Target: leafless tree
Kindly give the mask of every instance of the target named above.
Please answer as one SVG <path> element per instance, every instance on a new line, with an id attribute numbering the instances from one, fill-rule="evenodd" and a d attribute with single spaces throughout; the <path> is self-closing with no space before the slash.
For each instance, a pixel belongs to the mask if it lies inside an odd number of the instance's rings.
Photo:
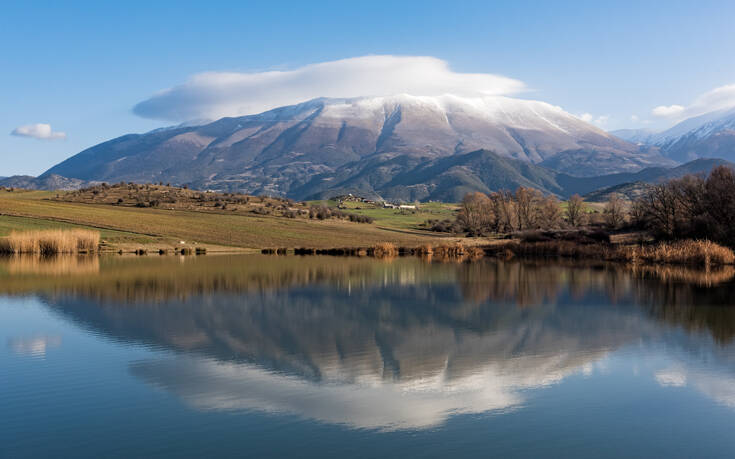
<path id="1" fill-rule="evenodd" d="M 611 193 L 605 205 L 604 212 L 605 224 L 611 229 L 617 229 L 625 222 L 625 203 L 619 196 L 617 193 Z"/>
<path id="2" fill-rule="evenodd" d="M 568 224 L 573 227 L 578 227 L 583 225 L 586 223 L 587 217 L 583 198 L 577 194 L 573 194 L 567 202 L 567 205 L 565 211 L 565 216 Z"/>
<path id="3" fill-rule="evenodd" d="M 539 226 L 544 229 L 555 229 L 559 227 L 561 222 L 562 216 L 560 202 L 552 195 L 543 198 L 539 206 Z"/>

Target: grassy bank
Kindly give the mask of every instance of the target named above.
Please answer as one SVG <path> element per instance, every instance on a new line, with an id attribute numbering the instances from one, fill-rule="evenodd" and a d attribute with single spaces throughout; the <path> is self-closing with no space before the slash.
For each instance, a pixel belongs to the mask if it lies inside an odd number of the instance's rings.
<path id="1" fill-rule="evenodd" d="M 603 243 L 591 244 L 583 244 L 571 241 L 513 242 L 493 247 L 493 251 L 499 254 L 501 250 L 514 256 L 525 258 L 563 258 L 623 262 L 638 264 L 668 264 L 706 267 L 724 265 L 731 265 L 735 263 L 735 255 L 731 249 L 709 241 L 693 240 L 685 240 L 642 245 L 630 245 Z"/>
<path id="2" fill-rule="evenodd" d="M 93 229 L 101 232 L 103 249 L 115 251 L 121 248 L 130 252 L 143 245 L 151 252 L 164 248 L 172 249 L 183 241 L 187 244 L 205 244 L 209 250 L 231 248 L 296 247 L 300 246 L 322 248 L 371 245 L 384 241 L 390 241 L 399 245 L 413 245 L 440 240 L 459 240 L 459 238 L 379 223 L 365 224 L 333 219 L 323 220 L 265 215 L 243 215 L 227 211 L 207 209 L 207 211 L 161 209 L 61 201 L 56 199 L 57 192 L 31 191 L 0 192 L 0 237 L 10 232 L 38 227 L 45 229 L 68 228 Z"/>
<path id="3" fill-rule="evenodd" d="M 496 240 L 493 244 L 479 245 L 466 245 L 460 242 L 433 244 L 424 244 L 417 246 L 402 246 L 389 242 L 384 242 L 370 246 L 332 248 L 328 249 L 297 248 L 292 252 L 297 255 L 371 256 L 377 258 L 391 258 L 401 256 L 416 256 L 441 261 L 462 261 L 479 259 L 483 257 L 533 259 L 559 259 L 629 263 L 635 265 L 680 265 L 705 268 L 735 264 L 735 253 L 730 249 L 709 241 L 691 240 L 667 242 L 645 245 L 598 243 L 581 243 L 577 241 L 555 241 L 529 242 L 514 240 Z M 286 248 L 279 249 L 263 249 L 263 254 L 284 255 L 292 253 Z"/>

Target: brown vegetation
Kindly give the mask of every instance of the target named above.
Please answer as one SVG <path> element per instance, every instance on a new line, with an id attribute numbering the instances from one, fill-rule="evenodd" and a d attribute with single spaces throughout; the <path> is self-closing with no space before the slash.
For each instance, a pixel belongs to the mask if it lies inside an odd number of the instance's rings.
<path id="1" fill-rule="evenodd" d="M 674 264 L 706 267 L 724 265 L 730 265 L 735 263 L 735 255 L 733 251 L 710 241 L 690 240 L 685 241 L 663 242 L 648 246 L 601 244 L 587 244 L 565 240 L 550 241 L 509 244 L 508 248 L 517 256 L 533 257 L 559 257 L 605 261 L 615 261 L 635 263 L 666 264 Z"/>
<path id="2" fill-rule="evenodd" d="M 378 258 L 388 258 L 397 256 L 399 253 L 398 249 L 393 243 L 387 242 L 382 242 L 384 243 L 379 243 L 372 247 L 371 251 L 372 255 Z"/>
<path id="3" fill-rule="evenodd" d="M 11 254 L 36 254 L 49 255 L 63 253 L 92 253 L 98 250 L 100 238 L 99 232 L 79 229 L 72 230 L 44 230 L 40 231 L 12 232 L 8 237 L 0 239 L 0 253 Z"/>
<path id="4" fill-rule="evenodd" d="M 657 238 L 666 240 L 687 239 L 708 239 L 735 248 L 735 172 L 728 167 L 718 166 L 706 177 L 695 175 L 690 175 L 650 187 L 647 193 L 634 202 L 631 215 L 635 224 L 650 231 Z"/>
<path id="5" fill-rule="evenodd" d="M 468 236 L 482 236 L 492 233 L 508 233 L 538 229 L 560 229 L 564 224 L 560 203 L 554 196 L 544 196 L 539 190 L 525 187 L 520 187 L 514 192 L 503 190 L 487 194 L 477 192 L 467 194 L 462 201 L 460 210 L 454 225 L 450 225 L 445 222 L 435 222 L 431 230 L 440 230 L 450 228 L 454 231 L 460 230 L 466 232 Z M 566 211 L 566 226 L 578 227 L 583 223 L 586 212 L 582 198 L 576 195 L 569 201 Z"/>
<path id="6" fill-rule="evenodd" d="M 277 197 L 254 196 L 235 193 L 224 193 L 212 191 L 200 191 L 160 184 L 140 184 L 120 182 L 112 185 L 102 184 L 58 195 L 53 199 L 57 201 L 86 203 L 91 204 L 105 204 L 124 207 L 155 208 L 170 210 L 180 210 L 237 214 L 258 215 L 321 220 L 330 219 L 341 219 L 359 223 L 372 223 L 373 219 L 366 216 L 351 214 L 323 206 L 312 206 L 304 202 L 296 202 L 289 199 Z"/>

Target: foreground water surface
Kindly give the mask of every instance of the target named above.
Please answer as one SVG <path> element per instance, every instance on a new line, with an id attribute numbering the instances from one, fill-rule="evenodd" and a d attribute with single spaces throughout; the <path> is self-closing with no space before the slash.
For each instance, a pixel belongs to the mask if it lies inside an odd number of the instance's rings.
<path id="1" fill-rule="evenodd" d="M 322 257 L 272 257 L 256 256 L 16 259 L 0 260 L 0 446 L 0 457 L 213 457 L 224 456 L 274 457 L 540 457 L 732 457 L 735 452 L 735 290 L 733 270 L 701 273 L 684 269 L 641 269 L 485 260 L 468 263 L 446 263 L 409 258 L 389 260 Z"/>

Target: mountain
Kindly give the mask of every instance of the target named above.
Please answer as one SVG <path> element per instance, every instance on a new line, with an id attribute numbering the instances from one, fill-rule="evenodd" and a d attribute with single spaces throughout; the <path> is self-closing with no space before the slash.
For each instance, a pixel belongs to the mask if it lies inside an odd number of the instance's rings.
<path id="1" fill-rule="evenodd" d="M 658 134 L 652 139 L 654 144 L 660 147 L 666 156 L 678 161 L 687 161 L 702 157 L 717 157 L 735 161 L 735 107 L 729 109 L 716 111 L 688 119 L 663 132 Z"/>
<path id="2" fill-rule="evenodd" d="M 405 156 L 358 163 L 355 170 L 343 167 L 336 175 L 330 175 L 328 180 L 318 177 L 293 191 L 297 194 L 321 199 L 338 194 L 355 193 L 375 197 L 379 196 L 366 190 L 378 190 L 381 196 L 396 200 L 410 201 L 419 200 L 434 200 L 458 203 L 467 192 L 474 191 L 488 192 L 503 189 L 514 189 L 520 186 L 533 187 L 548 193 L 563 195 L 565 190 L 557 183 L 557 172 L 521 160 L 505 157 L 484 149 L 472 152 L 452 155 L 426 161 Z"/>
<path id="3" fill-rule="evenodd" d="M 20 175 L 0 178 L 0 185 L 9 188 L 42 189 L 45 190 L 73 190 L 96 183 L 65 177 L 55 174 L 44 175 L 37 178 L 32 176 Z"/>
<path id="4" fill-rule="evenodd" d="M 611 132 L 611 134 L 631 142 L 657 147 L 667 157 L 678 162 L 685 162 L 700 158 L 723 158 L 730 161 L 735 161 L 735 107 L 711 112 L 695 117 L 689 118 L 662 132 L 657 133 L 646 130 L 625 129 Z"/>
<path id="5" fill-rule="evenodd" d="M 656 131 L 649 129 L 642 128 L 644 129 L 622 129 L 611 131 L 610 130 L 610 134 L 632 143 L 643 145 L 648 145 L 652 143 L 651 139 L 656 135 Z"/>
<path id="6" fill-rule="evenodd" d="M 639 197 L 648 184 L 660 183 L 669 179 L 678 178 L 691 174 L 707 174 L 715 167 L 723 165 L 735 168 L 735 164 L 721 159 L 698 159 L 673 168 L 665 168 L 657 167 L 644 169 L 636 173 L 625 173 L 613 174 L 590 178 L 571 177 L 560 173 L 556 178 L 556 182 L 564 191 L 563 195 L 579 194 L 591 201 L 604 201 L 613 192 L 624 195 L 629 198 Z"/>
<path id="7" fill-rule="evenodd" d="M 495 172 L 475 169 L 489 166 L 499 158 L 513 159 L 529 164 L 545 164 L 575 175 L 586 176 L 625 171 L 633 172 L 649 166 L 674 164 L 652 149 L 639 147 L 609 134 L 547 103 L 502 97 L 462 98 L 453 96 L 421 97 L 399 95 L 395 96 L 346 99 L 319 99 L 254 115 L 222 119 L 202 126 L 182 126 L 123 136 L 90 148 L 51 168 L 42 177 L 54 174 L 81 180 L 155 182 L 161 181 L 226 191 L 281 195 L 300 199 L 325 195 L 336 189 L 391 198 L 410 196 L 421 199 L 442 195 L 457 195 L 456 191 L 438 189 L 472 187 L 471 183 L 498 177 Z M 482 181 L 485 187 L 497 190 L 498 184 Z M 487 152 L 475 157 L 465 156 L 480 150 Z M 442 177 L 426 175 L 441 170 Z M 487 150 L 495 153 L 490 161 Z"/>

